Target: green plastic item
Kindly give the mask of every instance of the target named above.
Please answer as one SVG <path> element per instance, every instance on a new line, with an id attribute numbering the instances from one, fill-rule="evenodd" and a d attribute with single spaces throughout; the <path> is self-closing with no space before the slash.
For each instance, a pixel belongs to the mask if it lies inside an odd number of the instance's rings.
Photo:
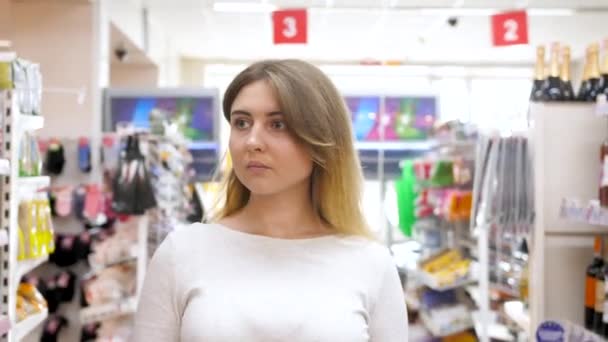
<path id="1" fill-rule="evenodd" d="M 415 212 L 415 202 L 417 195 L 416 190 L 416 181 L 414 171 L 414 164 L 412 160 L 405 160 L 403 163 L 401 179 L 395 181 L 395 189 L 397 197 L 399 216 L 399 228 L 405 237 L 412 237 L 413 227 L 416 221 Z"/>
<path id="2" fill-rule="evenodd" d="M 434 167 L 432 172 L 431 179 L 431 184 L 434 186 L 443 187 L 450 186 L 454 184 L 453 168 L 453 161 L 438 161 Z"/>

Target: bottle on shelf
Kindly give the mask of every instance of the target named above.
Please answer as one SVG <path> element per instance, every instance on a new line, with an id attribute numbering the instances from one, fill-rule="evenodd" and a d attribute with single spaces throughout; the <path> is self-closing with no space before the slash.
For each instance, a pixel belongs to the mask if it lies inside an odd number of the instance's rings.
<path id="1" fill-rule="evenodd" d="M 604 263 L 597 272 L 596 277 L 596 285 L 595 283 L 596 291 L 595 309 L 594 322 L 594 327 L 593 329 L 597 334 L 602 335 L 604 331 L 603 315 L 604 311 L 605 293 L 605 279 L 604 270 L 607 264 L 605 260 L 608 260 L 608 246 L 603 247 L 603 257 Z"/>
<path id="2" fill-rule="evenodd" d="M 597 96 L 600 89 L 600 81 L 599 58 L 599 46 L 596 42 L 590 46 L 589 63 L 590 64 L 589 71 L 589 91 L 586 95 L 585 101 L 590 102 L 595 102 Z"/>
<path id="3" fill-rule="evenodd" d="M 600 148 L 600 177 L 599 200 L 601 207 L 608 207 L 608 139 L 605 139 L 602 144 Z"/>
<path id="4" fill-rule="evenodd" d="M 585 60 L 582 79 L 576 99 L 579 101 L 585 101 L 586 98 L 589 91 L 589 71 L 590 73 L 589 46 L 586 50 Z"/>
<path id="5" fill-rule="evenodd" d="M 570 69 L 571 65 L 571 51 L 569 46 L 564 46 L 562 53 L 562 61 L 560 73 L 561 83 L 562 87 L 563 101 L 574 101 L 574 93 L 571 80 L 571 73 Z"/>
<path id="6" fill-rule="evenodd" d="M 543 97 L 543 87 L 545 80 L 545 47 L 542 45 L 538 45 L 536 52 L 536 57 L 535 74 L 532 89 L 530 96 L 530 100 L 535 102 L 542 101 Z"/>
<path id="7" fill-rule="evenodd" d="M 564 97 L 562 90 L 562 81 L 560 77 L 559 52 L 559 43 L 553 43 L 551 47 L 551 51 L 550 64 L 549 74 L 544 83 L 543 90 L 543 101 L 562 101 Z"/>
<path id="8" fill-rule="evenodd" d="M 587 268 L 586 272 L 585 293 L 585 328 L 591 330 L 594 328 L 595 312 L 596 290 L 596 281 L 597 273 L 601 271 L 604 266 L 604 262 L 602 258 L 602 238 L 596 235 L 594 245 L 594 257 L 591 263 Z"/>
<path id="9" fill-rule="evenodd" d="M 604 261 L 604 266 L 602 271 L 604 275 L 604 299 L 603 314 L 603 318 L 602 322 L 603 330 L 598 334 L 607 338 L 608 338 L 608 280 L 608 262 Z"/>

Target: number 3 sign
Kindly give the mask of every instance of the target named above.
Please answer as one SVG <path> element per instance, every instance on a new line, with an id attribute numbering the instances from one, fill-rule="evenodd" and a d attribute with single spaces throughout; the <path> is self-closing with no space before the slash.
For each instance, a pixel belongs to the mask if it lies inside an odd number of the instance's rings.
<path id="1" fill-rule="evenodd" d="M 503 46 L 523 44 L 528 44 L 528 36 L 527 15 L 526 11 L 513 11 L 494 15 L 491 17 L 493 38 L 493 42 L 494 46 Z"/>
<path id="2" fill-rule="evenodd" d="M 307 11 L 304 9 L 294 9 L 290 10 L 281 10 L 273 12 L 272 16 L 274 33 L 274 44 L 303 44 L 307 43 Z"/>

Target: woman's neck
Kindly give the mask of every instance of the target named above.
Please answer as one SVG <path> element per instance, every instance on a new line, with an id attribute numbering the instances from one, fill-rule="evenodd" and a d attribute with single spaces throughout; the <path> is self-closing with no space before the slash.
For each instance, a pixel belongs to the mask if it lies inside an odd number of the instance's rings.
<path id="1" fill-rule="evenodd" d="M 314 209 L 308 194 L 281 193 L 283 194 L 265 195 L 256 195 L 252 194 L 246 206 L 236 215 L 235 219 L 247 225 L 247 231 L 251 233 L 282 238 L 301 238 L 324 235 L 331 233 L 324 224 Z"/>

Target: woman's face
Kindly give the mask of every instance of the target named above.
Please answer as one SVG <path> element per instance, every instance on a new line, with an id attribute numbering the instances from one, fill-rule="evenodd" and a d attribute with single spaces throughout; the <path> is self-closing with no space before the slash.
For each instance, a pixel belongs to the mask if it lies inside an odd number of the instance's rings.
<path id="1" fill-rule="evenodd" d="M 230 132 L 229 147 L 236 175 L 243 185 L 249 189 L 253 195 L 268 195 L 275 194 L 299 187 L 308 187 L 313 166 L 312 158 L 304 145 L 292 134 L 287 126 L 277 100 L 271 87 L 264 81 L 257 81 L 242 88 L 232 104 L 230 116 Z"/>

